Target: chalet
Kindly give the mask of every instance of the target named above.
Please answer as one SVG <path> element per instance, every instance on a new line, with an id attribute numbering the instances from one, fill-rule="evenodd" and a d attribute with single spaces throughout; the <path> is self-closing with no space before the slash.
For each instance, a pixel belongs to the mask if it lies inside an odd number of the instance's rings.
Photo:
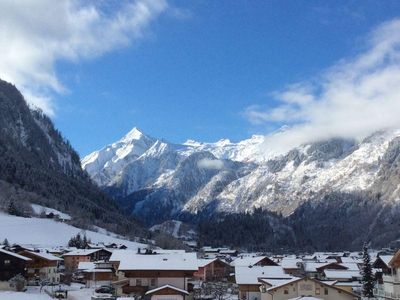
<path id="1" fill-rule="evenodd" d="M 387 265 L 390 267 L 390 271 L 388 270 L 382 277 L 382 282 L 378 282 L 375 291 L 374 289 L 374 294 L 375 298 L 380 300 L 387 299 L 400 299 L 400 249 L 390 260 Z"/>
<path id="2" fill-rule="evenodd" d="M 144 295 L 151 296 L 151 299 L 162 298 L 169 298 L 178 299 L 185 298 L 187 294 L 192 291 L 188 280 L 193 279 L 195 271 L 198 271 L 198 265 L 196 253 L 179 253 L 157 254 L 138 254 L 128 250 L 116 250 L 111 257 L 110 261 L 117 269 L 118 280 L 113 283 L 117 291 L 117 295 L 144 296 Z"/>
<path id="3" fill-rule="evenodd" d="M 378 255 L 372 264 L 372 267 L 380 270 L 381 271 L 377 273 L 377 281 L 381 284 L 383 284 L 383 275 L 386 274 L 386 275 L 390 274 L 391 270 L 390 266 L 389 265 L 390 260 L 393 258 L 393 255 Z"/>
<path id="4" fill-rule="evenodd" d="M 281 266 L 250 266 L 245 267 L 235 267 L 235 280 L 238 285 L 239 289 L 239 300 L 260 300 L 261 295 L 260 292 L 261 281 L 266 279 L 271 280 L 289 280 L 293 277 L 286 274 Z"/>
<path id="5" fill-rule="evenodd" d="M 26 278 L 27 268 L 27 264 L 32 260 L 29 258 L 0 248 L 0 290 L 5 289 L 9 289 L 10 287 L 8 281 L 15 276 L 20 274 Z"/>
<path id="6" fill-rule="evenodd" d="M 229 277 L 230 269 L 231 268 L 229 264 L 221 260 L 221 259 L 216 258 L 214 259 L 199 259 L 198 262 L 198 271 L 195 272 L 194 276 L 198 279 L 204 281 L 220 280 L 224 278 L 228 278 Z"/>
<path id="7" fill-rule="evenodd" d="M 60 283 L 60 274 L 58 268 L 61 261 L 62 263 L 62 259 L 53 255 L 49 253 L 43 252 L 33 252 L 25 250 L 19 253 L 21 255 L 27 257 L 31 259 L 27 264 L 27 278 L 28 282 L 37 282 L 46 281 L 52 283 Z"/>
<path id="8" fill-rule="evenodd" d="M 106 249 L 102 248 L 103 249 L 80 249 L 69 252 L 63 255 L 66 273 L 71 273 L 76 271 L 80 262 L 106 261 L 108 261 L 112 253 L 112 252 Z"/>
<path id="9" fill-rule="evenodd" d="M 110 262 L 103 262 L 81 262 L 78 267 L 78 270 L 81 272 L 83 281 L 85 282 L 86 287 L 110 286 L 117 278 L 115 274 L 115 270 Z"/>
<path id="10" fill-rule="evenodd" d="M 286 281 L 268 282 L 268 280 L 264 280 L 260 288 L 261 294 L 261 300 L 279 300 L 302 299 L 338 300 L 352 300 L 359 299 L 357 295 L 353 293 L 311 278 L 303 277 L 305 278 L 293 278 Z"/>

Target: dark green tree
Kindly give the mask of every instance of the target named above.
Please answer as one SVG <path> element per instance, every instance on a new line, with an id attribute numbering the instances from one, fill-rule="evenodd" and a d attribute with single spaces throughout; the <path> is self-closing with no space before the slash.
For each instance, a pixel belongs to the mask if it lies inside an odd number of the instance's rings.
<path id="1" fill-rule="evenodd" d="M 5 238 L 2 244 L 6 247 L 9 247 L 10 246 L 7 238 Z"/>
<path id="2" fill-rule="evenodd" d="M 372 272 L 372 268 L 370 256 L 368 250 L 368 246 L 366 242 L 363 247 L 363 267 L 362 272 L 363 296 L 369 298 L 374 298 L 373 291 L 375 283 L 374 277 Z"/>

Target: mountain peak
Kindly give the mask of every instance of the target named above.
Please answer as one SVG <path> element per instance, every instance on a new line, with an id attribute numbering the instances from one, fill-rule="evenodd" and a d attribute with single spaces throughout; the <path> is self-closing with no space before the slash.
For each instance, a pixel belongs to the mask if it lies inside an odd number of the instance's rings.
<path id="1" fill-rule="evenodd" d="M 140 140 L 144 137 L 146 137 L 146 135 L 137 127 L 133 127 L 120 141 L 129 142 L 133 140 Z"/>

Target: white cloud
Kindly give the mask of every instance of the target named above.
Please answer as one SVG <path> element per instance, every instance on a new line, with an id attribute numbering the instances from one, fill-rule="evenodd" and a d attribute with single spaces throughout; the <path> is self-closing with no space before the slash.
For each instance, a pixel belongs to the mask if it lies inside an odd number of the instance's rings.
<path id="1" fill-rule="evenodd" d="M 72 61 L 76 62 L 82 59 L 91 59 L 118 48 L 128 46 L 134 41 L 142 37 L 150 22 L 169 7 L 166 0 L 115 1 L 116 11 L 111 12 L 101 7 L 102 1 L 64 0 L 19 0 L 1 0 L 0 5 L 0 77 L 17 85 L 22 91 L 29 102 L 40 107 L 49 114 L 54 114 L 54 105 L 49 96 L 51 92 L 61 93 L 66 90 L 56 74 L 56 62 L 62 60 Z"/>
<path id="2" fill-rule="evenodd" d="M 259 106 L 248 107 L 245 114 L 252 123 L 273 123 L 290 125 L 284 130 L 267 136 L 265 146 L 273 152 L 284 152 L 298 145 L 334 137 L 351 138 L 362 138 L 379 130 L 395 128 L 400 128 L 400 20 L 393 20 L 380 25 L 370 34 L 367 40 L 367 49 L 353 58 L 341 61 L 327 70 L 323 74 L 309 82 L 292 85 L 282 91 L 272 94 L 281 104 L 269 110 L 263 109 Z"/>
<path id="3" fill-rule="evenodd" d="M 222 160 L 216 159 L 212 159 L 204 158 L 198 162 L 198 167 L 204 169 L 216 170 L 220 170 L 224 168 L 224 163 Z"/>

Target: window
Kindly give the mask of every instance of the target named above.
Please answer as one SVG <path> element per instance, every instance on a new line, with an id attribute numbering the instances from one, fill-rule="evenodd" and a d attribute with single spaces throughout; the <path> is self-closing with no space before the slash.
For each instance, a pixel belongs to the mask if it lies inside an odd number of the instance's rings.
<path id="1" fill-rule="evenodd" d="M 328 288 L 325 288 L 324 290 L 324 294 L 327 295 L 328 295 Z"/>
<path id="2" fill-rule="evenodd" d="M 10 265 L 11 261 L 9 260 L 4 260 L 4 265 L 7 265 L 5 266 Z"/>
<path id="3" fill-rule="evenodd" d="M 155 285 L 156 287 L 156 279 L 155 278 L 151 278 L 150 281 L 150 286 L 154 287 Z"/>
<path id="4" fill-rule="evenodd" d="M 284 294 L 289 294 L 289 290 L 287 289 L 285 289 L 284 292 Z"/>
<path id="5" fill-rule="evenodd" d="M 136 279 L 136 286 L 142 286 L 142 280 L 140 279 Z"/>
<path id="6" fill-rule="evenodd" d="M 316 288 L 315 293 L 316 295 L 320 295 L 320 288 Z"/>

